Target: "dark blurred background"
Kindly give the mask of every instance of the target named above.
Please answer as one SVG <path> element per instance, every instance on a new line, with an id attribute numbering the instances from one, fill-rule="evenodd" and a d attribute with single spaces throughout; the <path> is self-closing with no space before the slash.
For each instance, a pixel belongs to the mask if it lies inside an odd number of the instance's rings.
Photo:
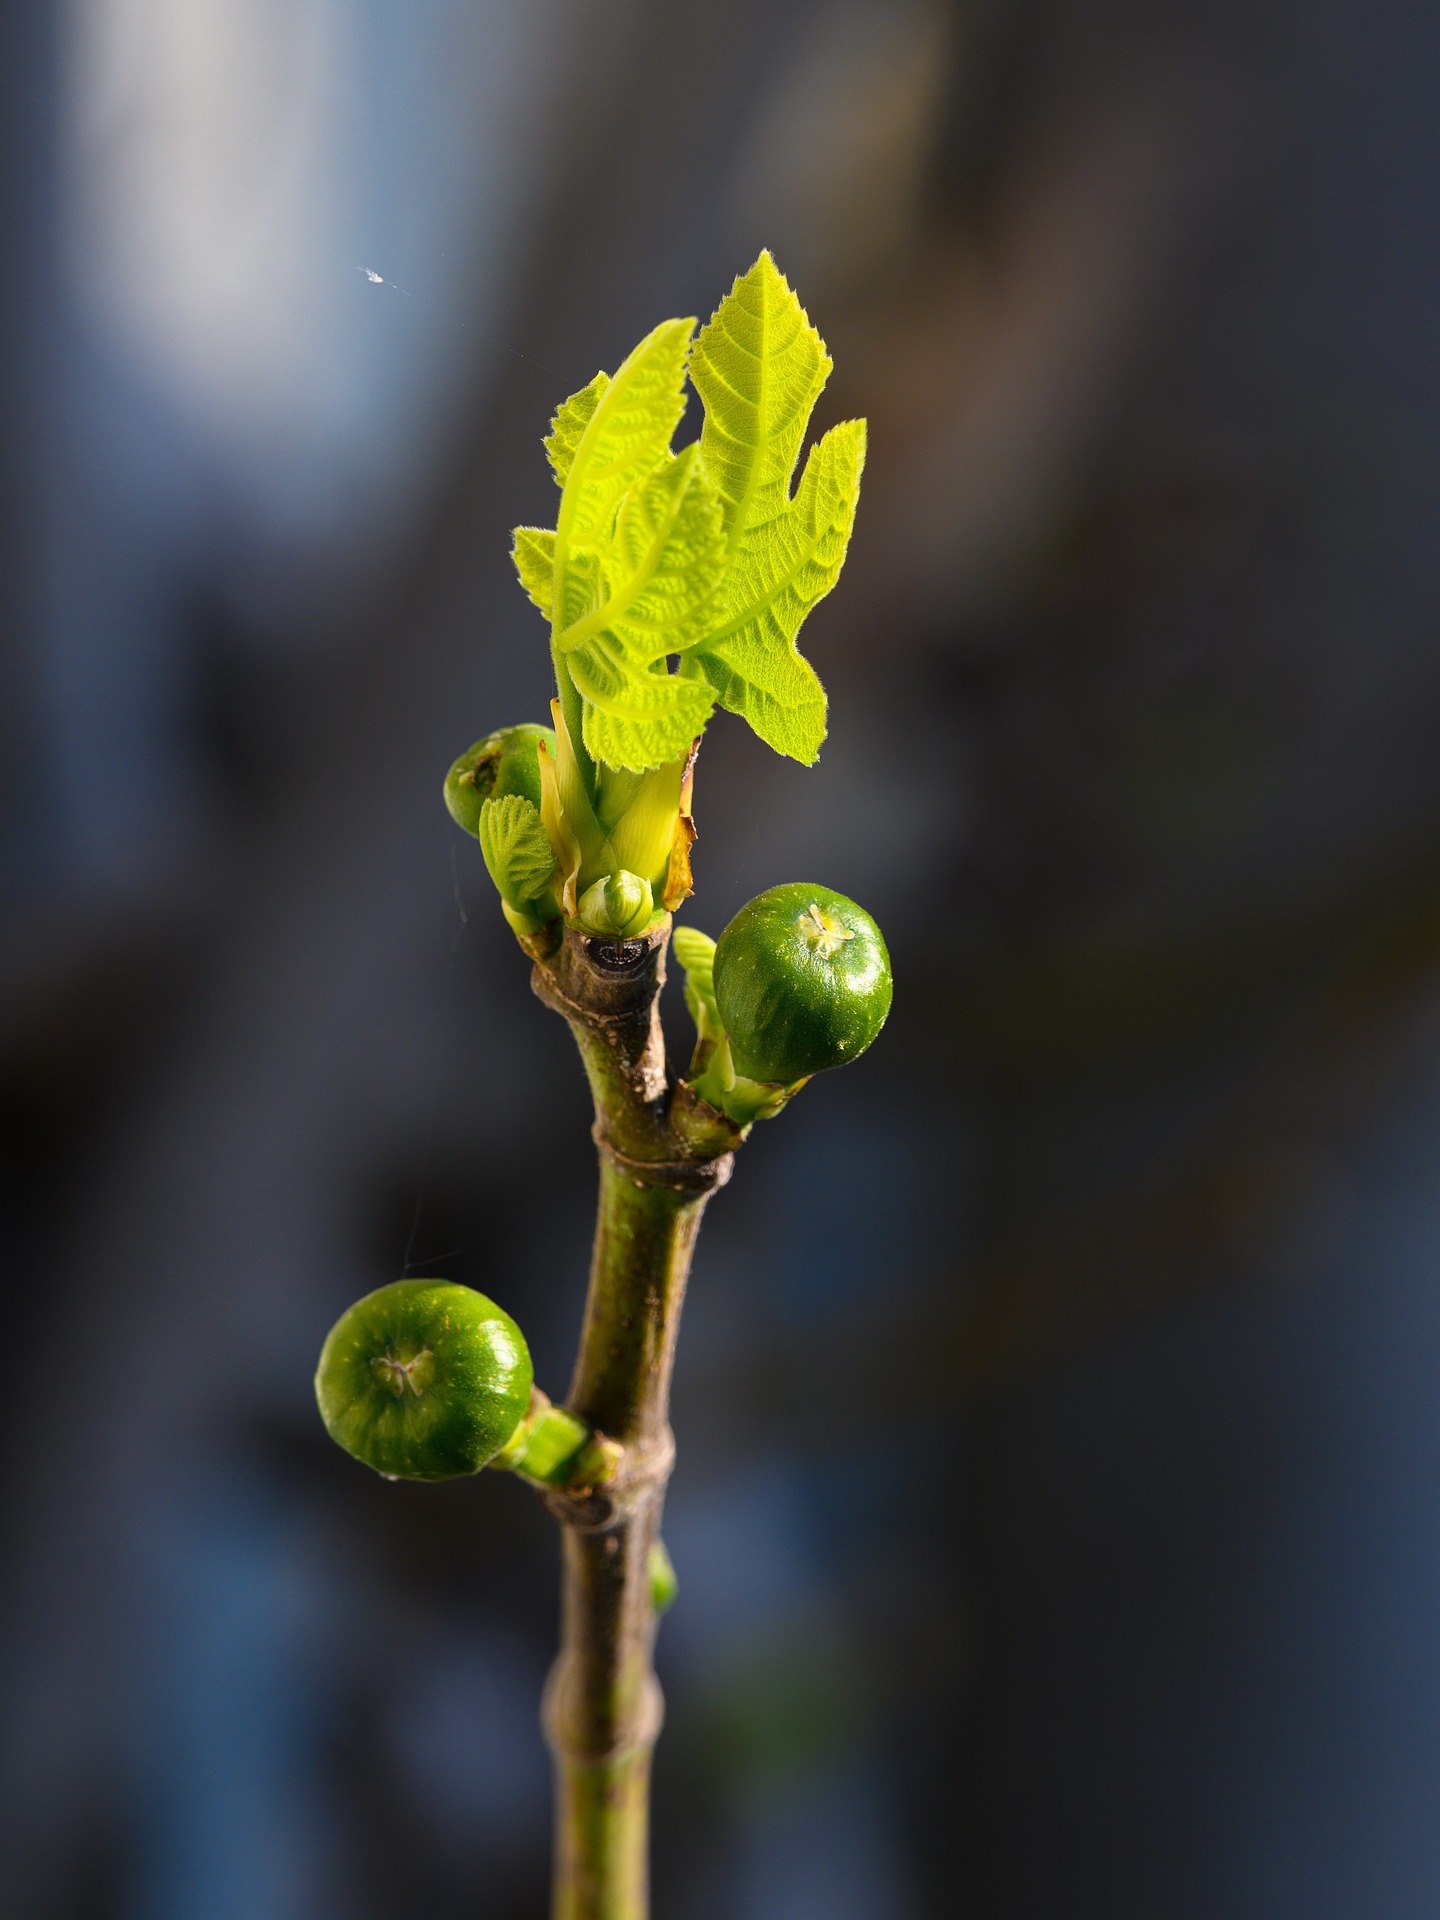
<path id="1" fill-rule="evenodd" d="M 328 1446 L 310 1402 L 318 1342 L 350 1298 L 403 1273 L 439 1273 L 492 1290 L 526 1326 L 545 1385 L 563 1391 L 583 1289 L 594 1176 L 583 1085 L 563 1027 L 535 1004 L 479 862 L 438 801 L 449 759 L 491 726 L 545 714 L 547 648 L 507 561 L 508 529 L 554 509 L 539 442 L 553 407 L 666 314 L 707 314 L 764 243 L 795 282 L 838 362 L 816 424 L 866 413 L 873 450 L 847 575 L 805 630 L 833 703 L 819 768 L 781 764 L 723 718 L 701 757 L 695 922 L 714 932 L 762 886 L 811 877 L 864 900 L 890 934 L 898 997 L 882 1043 L 756 1134 L 703 1232 L 676 1389 L 680 1462 L 666 1528 L 683 1590 L 661 1640 L 669 1719 L 657 1772 L 656 1913 L 698 1920 L 1431 1920 L 1440 1909 L 1440 544 L 1440 13 L 1401 0 L 406 0 L 29 0 L 0 14 L 3 167 L 0 970 L 4 1254 L 3 1907 L 18 1920 L 540 1920 L 549 1790 L 535 1707 L 557 1628 L 553 1529 L 518 1485 L 384 1486 Z"/>

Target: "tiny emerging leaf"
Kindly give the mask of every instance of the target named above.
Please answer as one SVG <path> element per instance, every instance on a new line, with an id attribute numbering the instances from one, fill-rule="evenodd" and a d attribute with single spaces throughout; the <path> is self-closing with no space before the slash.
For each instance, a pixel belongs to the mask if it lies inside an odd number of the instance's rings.
<path id="1" fill-rule="evenodd" d="M 512 556 L 521 585 L 532 602 L 547 619 L 552 619 L 555 546 L 556 536 L 553 530 L 522 526 L 514 530 Z"/>
<path id="2" fill-rule="evenodd" d="M 515 910 L 525 910 L 545 892 L 556 872 L 556 859 L 537 808 L 527 798 L 514 794 L 486 801 L 480 809 L 478 835 L 485 864 L 503 900 Z"/>

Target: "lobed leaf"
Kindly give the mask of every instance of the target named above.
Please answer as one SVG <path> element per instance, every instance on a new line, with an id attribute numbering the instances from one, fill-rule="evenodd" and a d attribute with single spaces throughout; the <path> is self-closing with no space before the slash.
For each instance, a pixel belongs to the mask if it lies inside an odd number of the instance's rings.
<path id="1" fill-rule="evenodd" d="M 826 697 L 812 666 L 797 652 L 796 637 L 807 614 L 834 586 L 848 547 L 867 442 L 864 421 L 851 421 L 831 429 L 811 450 L 798 492 L 780 516 L 745 529 L 732 549 L 725 618 L 689 656 L 726 709 L 744 718 L 771 748 L 811 765 L 825 735 Z"/>
<path id="2" fill-rule="evenodd" d="M 638 344 L 611 380 L 600 386 L 600 377 L 562 409 L 547 447 L 558 474 L 563 465 L 563 494 L 557 526 L 557 570 L 563 573 L 572 544 L 604 542 L 609 536 L 617 507 L 624 495 L 665 458 L 685 405 L 683 389 L 693 320 L 681 319 L 662 322 Z M 561 436 L 561 420 L 575 409 Z"/>
<path id="3" fill-rule="evenodd" d="M 601 399 L 610 385 L 610 377 L 600 370 L 585 388 L 565 401 L 553 417 L 551 434 L 546 438 L 544 444 L 557 484 L 563 488 L 569 476 L 576 449 Z"/>
<path id="4" fill-rule="evenodd" d="M 585 698 L 584 742 L 592 757 L 611 766 L 639 769 L 658 767 L 680 755 L 708 722 L 716 695 L 705 682 L 661 671 L 636 674 L 610 653 L 604 636 L 584 651 L 584 673 L 575 671 L 576 682 Z"/>
<path id="5" fill-rule="evenodd" d="M 769 745 L 806 763 L 814 761 L 825 732 L 825 695 L 795 641 L 804 618 L 835 582 L 848 544 L 864 455 L 864 423 L 833 428 L 812 450 L 793 499 L 790 489 L 811 414 L 832 367 L 823 342 L 767 251 L 731 290 L 695 342 L 691 372 L 706 409 L 701 440 L 676 458 L 669 446 L 681 416 L 693 321 L 667 320 L 645 337 L 611 378 L 601 373 L 558 409 L 545 444 L 562 496 L 556 530 L 518 528 L 514 537 L 514 561 L 524 590 L 551 622 L 557 672 L 589 788 L 595 786 L 595 767 L 646 773 L 684 756 L 718 702 L 745 719 Z"/>
<path id="6" fill-rule="evenodd" d="M 594 608 L 556 634 L 558 650 L 568 656 L 601 631 L 615 637 L 633 663 L 643 667 L 695 644 L 712 631 L 724 566 L 724 535 L 718 499 L 694 445 L 656 468 L 645 482 L 626 495 L 610 542 L 600 551 L 600 591 Z"/>
<path id="7" fill-rule="evenodd" d="M 518 527 L 512 534 L 512 556 L 520 582 L 532 602 L 555 624 L 572 626 L 593 612 L 600 598 L 602 579 L 600 554 L 595 548 L 582 546 L 572 550 L 565 580 L 564 620 L 557 623 L 554 602 L 554 567 L 556 532 L 542 528 Z"/>
<path id="8" fill-rule="evenodd" d="M 767 251 L 748 272 L 740 278 L 697 338 L 691 374 L 706 409 L 700 448 L 722 499 L 728 542 L 725 618 L 693 653 L 688 672 L 701 672 L 723 706 L 744 718 L 773 749 L 811 764 L 825 734 L 825 696 L 818 678 L 795 644 L 801 623 L 838 577 L 851 530 L 865 443 L 863 422 L 833 429 L 812 451 L 793 501 L 790 484 L 810 417 L 832 365 L 823 342 Z"/>
<path id="9" fill-rule="evenodd" d="M 693 647 L 713 629 L 724 570 L 724 535 L 720 504 L 695 446 L 659 466 L 624 498 L 612 538 L 599 557 L 603 591 L 593 610 L 559 634 L 555 644 L 585 702 L 584 743 L 591 755 L 607 765 L 643 771 L 682 757 L 713 709 L 713 694 L 703 680 L 668 674 L 667 657 Z"/>
<path id="10" fill-rule="evenodd" d="M 727 531 L 737 541 L 750 529 L 781 516 L 788 506 L 791 481 L 810 416 L 832 368 L 825 345 L 767 250 L 736 283 L 696 340 L 690 375 L 705 407 L 701 444 L 702 455 L 724 502 Z"/>

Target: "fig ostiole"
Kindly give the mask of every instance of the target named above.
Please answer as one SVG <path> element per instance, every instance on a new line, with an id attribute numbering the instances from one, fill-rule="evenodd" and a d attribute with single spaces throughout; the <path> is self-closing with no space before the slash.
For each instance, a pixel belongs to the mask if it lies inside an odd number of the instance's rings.
<path id="1" fill-rule="evenodd" d="M 396 1281 L 361 1298 L 340 1317 L 324 1342 L 315 1381 L 317 1401 L 327 1432 L 354 1457 L 387 1477 L 433 1481 L 476 1473 L 497 1457 L 512 1439 L 532 1406 L 533 1369 L 527 1345 L 515 1321 L 491 1300 L 473 1289 L 439 1279 Z"/>

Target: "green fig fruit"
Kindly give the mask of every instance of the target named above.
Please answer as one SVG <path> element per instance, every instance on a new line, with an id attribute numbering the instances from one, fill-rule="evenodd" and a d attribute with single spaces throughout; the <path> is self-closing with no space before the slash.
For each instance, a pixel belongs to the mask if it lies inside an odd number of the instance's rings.
<path id="1" fill-rule="evenodd" d="M 454 820 L 467 832 L 478 835 L 481 806 L 486 799 L 520 795 L 539 809 L 542 795 L 537 745 L 543 740 L 552 756 L 556 748 L 553 730 L 527 723 L 497 730 L 473 745 L 452 764 L 444 783 L 445 802 Z"/>
<path id="2" fill-rule="evenodd" d="M 790 1085 L 817 1072 L 846 1064 L 858 1057 L 877 1037 L 891 1006 L 892 982 L 889 958 L 881 932 L 868 913 L 851 900 L 827 888 L 794 882 L 769 889 L 744 906 L 719 937 L 712 962 L 715 1003 L 730 1039 L 735 1071 L 756 1081 Z"/>
<path id="3" fill-rule="evenodd" d="M 533 1373 L 528 1347 L 516 1323 L 494 1302 L 473 1289 L 441 1280 L 419 1279 L 395 1282 L 365 1295 L 340 1317 L 324 1343 L 315 1380 L 317 1403 L 330 1437 L 354 1457 L 390 1478 L 437 1480 L 476 1473 L 494 1459 L 512 1437 L 530 1407 Z"/>

